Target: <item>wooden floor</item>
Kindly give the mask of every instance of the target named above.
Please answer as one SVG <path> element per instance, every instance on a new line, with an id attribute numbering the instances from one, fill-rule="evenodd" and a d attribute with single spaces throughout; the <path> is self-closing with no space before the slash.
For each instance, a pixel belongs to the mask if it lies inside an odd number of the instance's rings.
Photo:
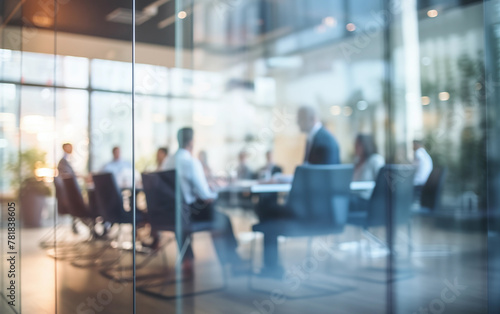
<path id="1" fill-rule="evenodd" d="M 282 257 L 291 273 L 286 282 L 254 278 L 254 288 L 277 289 L 284 293 L 307 295 L 314 291 L 309 286 L 319 286 L 336 292 L 322 297 L 299 299 L 284 299 L 269 293 L 260 293 L 249 289 L 247 276 L 229 276 L 225 291 L 174 300 L 166 300 L 136 292 L 137 313 L 179 313 L 228 314 L 245 313 L 249 314 L 294 313 L 386 313 L 390 299 L 395 313 L 432 313 L 431 306 L 438 313 L 487 313 L 487 291 L 486 236 L 484 232 L 444 230 L 425 220 L 415 220 L 414 225 L 414 254 L 408 255 L 403 229 L 399 240 L 395 279 L 391 285 L 387 283 L 386 261 L 383 250 L 372 247 L 368 250 L 368 242 L 363 240 L 359 249 L 360 233 L 349 227 L 341 237 L 316 239 L 312 247 L 317 251 L 307 252 L 307 239 L 288 239 L 280 245 Z M 101 275 L 97 267 L 80 268 L 73 266 L 69 260 L 55 260 L 47 255 L 38 245 L 39 239 L 48 229 L 24 229 L 22 233 L 21 294 L 21 313 L 98 313 L 132 313 L 134 289 L 132 283 L 113 281 Z M 180 289 L 205 289 L 216 288 L 223 284 L 221 268 L 217 262 L 210 237 L 202 233 L 194 237 L 194 249 L 196 257 L 196 270 L 194 284 L 190 281 L 184 283 Z M 157 282 L 172 275 L 176 252 L 175 245 L 171 244 L 164 251 L 165 255 L 157 255 L 146 268 L 137 270 L 140 275 L 162 271 L 163 256 L 167 257 L 170 273 L 154 277 Z M 248 231 L 253 220 L 245 216 L 237 215 L 232 219 L 239 233 L 240 255 L 248 259 L 252 235 Z M 418 252 L 429 243 L 446 245 L 438 250 L 451 249 L 452 254 L 445 256 L 426 255 Z M 122 254 L 121 264 L 126 267 L 131 261 L 130 253 L 108 250 L 105 257 L 110 258 Z M 166 294 L 176 291 L 173 285 L 168 288 L 152 288 L 149 290 Z M 465 289 L 450 292 L 452 284 L 464 285 Z M 1 302 L 0 313 L 10 313 L 5 304 Z M 82 252 L 88 252 L 86 245 L 81 245 Z M 163 234 L 163 240 L 169 239 L 170 234 Z M 143 255 L 137 255 L 138 262 L 142 261 Z M 256 253 L 256 260 L 260 259 L 260 252 Z M 76 262 L 86 262 L 81 259 Z"/>

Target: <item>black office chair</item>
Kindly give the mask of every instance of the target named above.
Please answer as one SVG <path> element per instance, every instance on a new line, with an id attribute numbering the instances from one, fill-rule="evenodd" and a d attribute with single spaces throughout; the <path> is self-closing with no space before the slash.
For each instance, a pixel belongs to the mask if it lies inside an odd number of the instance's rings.
<path id="1" fill-rule="evenodd" d="M 353 172 L 353 165 L 304 165 L 296 168 L 291 190 L 285 208 L 293 214 L 291 218 L 265 221 L 254 225 L 252 229 L 256 232 L 263 232 L 265 236 L 270 233 L 286 237 L 313 237 L 333 235 L 343 233 L 349 209 L 350 189 L 350 184 Z M 331 295 L 349 290 L 350 288 L 337 286 L 342 289 L 333 290 L 329 288 L 334 285 L 330 280 L 323 287 L 306 284 L 303 286 L 320 293 L 296 295 L 286 295 L 287 298 L 296 299 Z M 253 291 L 264 293 L 271 293 L 268 289 L 255 288 L 253 284 L 253 272 L 249 277 L 248 286 Z M 253 261 L 255 246 L 255 241 L 253 241 L 251 256 Z M 308 251 L 310 252 L 311 241 L 308 241 Z"/>
<path id="2" fill-rule="evenodd" d="M 109 278 L 114 276 L 109 275 L 113 270 L 114 265 L 119 264 L 123 257 L 123 251 L 129 251 L 132 245 L 123 245 L 121 228 L 123 224 L 133 224 L 133 209 L 129 211 L 125 210 L 123 201 L 123 197 L 114 177 L 113 173 L 100 173 L 98 174 L 93 174 L 94 189 L 93 190 L 93 201 L 97 207 L 97 211 L 105 223 L 110 225 L 117 224 L 119 229 L 116 237 L 111 243 L 111 248 L 119 250 L 120 256 L 96 261 L 94 264 L 101 266 L 100 273 Z M 142 223 L 145 219 L 145 214 L 136 209 L 136 224 Z M 121 268 L 128 269 L 132 267 L 127 265 Z M 130 276 L 129 280 L 133 279 Z M 124 277 L 122 280 L 126 280 Z"/>
<path id="3" fill-rule="evenodd" d="M 64 229 L 63 225 L 58 223 L 58 224 L 43 236 L 40 240 L 39 244 L 42 249 L 53 249 L 56 243 L 59 246 L 73 247 L 75 241 L 67 241 L 67 239 L 71 237 Z M 57 214 L 62 217 L 69 215 L 69 203 L 63 183 L 62 178 L 59 176 L 54 177 L 54 182 L 55 192 L 57 204 Z"/>
<path id="4" fill-rule="evenodd" d="M 358 211 L 349 213 L 347 224 L 363 228 L 364 235 L 371 240 L 387 247 L 387 243 L 370 232 L 369 228 L 379 227 L 383 227 L 387 225 L 387 215 L 391 208 L 392 220 L 395 227 L 399 225 L 409 225 L 411 214 L 411 208 L 413 197 L 413 189 L 414 167 L 409 165 L 385 165 L 379 172 L 376 181 L 375 187 L 364 211 Z"/>
<path id="5" fill-rule="evenodd" d="M 448 171 L 446 167 L 443 168 L 439 167 L 434 167 L 425 184 L 422 188 L 419 206 L 412 209 L 412 215 L 434 219 L 449 219 L 454 217 L 455 213 L 453 212 L 442 210 L 441 205 L 442 196 L 444 185 Z M 416 255 L 430 257 L 435 256 L 446 256 L 458 251 L 455 247 L 447 245 L 434 244 L 432 245 L 427 245 L 416 248 L 412 253 Z"/>
<path id="6" fill-rule="evenodd" d="M 190 234 L 205 231 L 210 231 L 214 230 L 213 223 L 209 221 L 203 222 L 189 222 L 189 208 L 181 203 L 180 217 L 176 208 L 179 204 L 176 204 L 176 174 L 175 170 L 167 171 L 142 174 L 142 181 L 147 203 L 149 221 L 154 232 L 167 231 L 177 233 L 180 227 L 178 223 L 180 222 L 184 232 Z M 163 287 L 178 284 L 184 280 L 165 280 L 165 277 L 149 281 L 144 281 L 138 284 L 138 291 L 153 296 L 165 299 L 172 299 L 210 293 L 224 290 L 226 287 L 226 279 L 224 270 L 222 270 L 223 278 L 223 286 L 215 288 L 210 288 L 203 290 L 171 295 L 161 293 Z M 176 263 L 178 267 L 181 262 L 187 246 L 191 241 L 191 237 L 188 237 L 179 252 Z"/>
<path id="7" fill-rule="evenodd" d="M 56 177 L 54 180 L 56 188 L 56 196 L 64 213 L 68 214 L 82 223 L 88 228 L 89 234 L 87 239 L 70 242 L 66 241 L 59 242 L 55 241 L 55 247 L 46 251 L 49 256 L 59 259 L 93 259 L 98 257 L 103 253 L 102 247 L 98 248 L 94 240 L 98 239 L 103 235 L 97 233 L 95 229 L 97 215 L 91 211 L 89 207 L 85 202 L 75 176 L 69 176 L 65 178 Z M 90 249 L 90 252 L 84 250 Z"/>
<path id="8" fill-rule="evenodd" d="M 397 233 L 396 231 L 398 226 L 407 226 L 407 240 L 408 252 L 412 252 L 411 217 L 411 207 L 413 200 L 414 187 L 413 184 L 415 169 L 412 165 L 399 165 L 394 164 L 384 166 L 379 172 L 376 179 L 376 184 L 371 196 L 367 203 L 365 210 L 361 211 L 350 212 L 347 224 L 361 228 L 364 236 L 369 240 L 385 248 L 389 253 L 396 254 L 395 245 L 389 246 L 385 240 L 378 237 L 370 230 L 377 227 L 383 227 L 387 228 L 388 218 L 388 214 L 392 215 L 392 224 L 394 239 Z M 414 275 L 408 272 L 401 271 L 399 275 L 390 279 L 382 280 L 375 279 L 368 277 L 356 276 L 357 279 L 371 282 L 382 283 L 389 281 L 394 281 L 411 278 Z M 384 267 L 383 269 L 372 269 L 386 272 Z"/>
<path id="9" fill-rule="evenodd" d="M 440 210 L 442 193 L 444 185 L 445 180 L 448 172 L 447 168 L 434 167 L 425 184 L 422 189 L 421 193 L 420 202 L 420 207 L 414 209 L 411 211 L 415 214 L 424 215 L 431 215 L 436 214 L 436 212 Z"/>

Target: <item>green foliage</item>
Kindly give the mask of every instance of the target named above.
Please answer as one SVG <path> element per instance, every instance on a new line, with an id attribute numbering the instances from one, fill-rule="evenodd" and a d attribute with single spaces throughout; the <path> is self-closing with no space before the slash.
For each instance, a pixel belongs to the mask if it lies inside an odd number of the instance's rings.
<path id="1" fill-rule="evenodd" d="M 16 158 L 12 155 L 10 162 L 7 163 L 7 169 L 12 175 L 11 185 L 17 190 L 28 189 L 33 192 L 48 196 L 51 195 L 51 189 L 42 181 L 37 181 L 35 174 L 35 169 L 47 166 L 46 161 L 46 152 L 40 150 L 36 148 L 31 148 L 23 152 Z"/>

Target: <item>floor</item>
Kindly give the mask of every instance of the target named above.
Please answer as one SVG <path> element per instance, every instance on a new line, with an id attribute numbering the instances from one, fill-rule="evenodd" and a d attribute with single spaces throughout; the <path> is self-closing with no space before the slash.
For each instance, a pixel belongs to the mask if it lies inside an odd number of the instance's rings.
<path id="1" fill-rule="evenodd" d="M 146 288 L 151 292 L 165 295 L 179 291 L 188 291 L 220 288 L 223 284 L 223 271 L 229 276 L 225 290 L 176 300 L 166 300 L 140 292 L 136 293 L 137 313 L 187 313 L 226 314 L 245 313 L 251 314 L 292 313 L 387 313 L 389 301 L 395 313 L 487 313 L 487 240 L 485 232 L 441 227 L 427 218 L 414 218 L 413 252 L 409 255 L 406 235 L 403 228 L 397 235 L 394 281 L 387 284 L 386 251 L 363 238 L 358 230 L 348 227 L 341 236 L 314 239 L 309 253 L 307 239 L 287 239 L 281 242 L 280 249 L 282 259 L 290 272 L 286 280 L 273 280 L 257 277 L 252 278 L 253 289 L 249 289 L 247 276 L 232 276 L 228 270 L 222 270 L 217 262 L 209 234 L 198 233 L 193 240 L 196 260 L 194 281 L 187 281 L 182 284 Z M 56 261 L 38 246 L 39 241 L 48 228 L 22 230 L 21 283 L 20 312 L 25 313 L 106 313 L 132 313 L 134 291 L 132 282 L 110 280 L 99 273 L 99 267 L 75 267 L 72 262 L 81 266 L 97 260 L 75 257 Z M 144 286 L 146 282 L 152 285 L 167 278 L 173 278 L 176 249 L 174 243 L 167 245 L 163 253 L 153 257 L 147 267 L 138 269 L 139 276 L 158 273 L 147 281 L 138 280 L 136 284 Z M 232 215 L 232 221 L 239 234 L 239 254 L 248 259 L 253 236 L 249 230 L 253 218 L 240 213 Z M 108 249 L 100 258 L 106 262 L 121 256 L 121 266 L 131 265 L 131 253 Z M 72 248 L 88 253 L 90 248 L 83 243 Z M 294 299 L 281 295 L 288 294 L 292 297 L 310 296 L 313 292 L 324 296 Z M 0 313 L 10 313 L 4 302 L 0 302 Z M 131 273 L 126 269 L 110 273 L 125 275 Z M 275 293 L 260 293 L 254 289 L 266 289 Z M 144 254 L 137 254 L 138 264 L 144 259 Z M 261 253 L 258 249 L 254 261 L 260 260 Z M 59 253 L 69 252 L 61 244 Z M 430 247 L 428 243 L 441 244 L 441 247 Z M 163 242 L 172 236 L 165 232 Z M 165 256 L 168 267 L 165 273 Z M 375 230 L 380 235 L 384 230 Z"/>

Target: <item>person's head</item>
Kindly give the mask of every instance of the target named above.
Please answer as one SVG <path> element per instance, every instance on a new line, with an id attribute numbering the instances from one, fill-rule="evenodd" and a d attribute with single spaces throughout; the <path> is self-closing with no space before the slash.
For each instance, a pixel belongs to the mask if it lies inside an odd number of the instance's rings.
<path id="1" fill-rule="evenodd" d="M 68 154 L 71 154 L 73 149 L 72 144 L 68 143 L 64 143 L 62 146 L 63 151 Z"/>
<path id="2" fill-rule="evenodd" d="M 413 140 L 413 150 L 415 151 L 419 149 L 420 148 L 424 147 L 423 144 L 424 143 L 420 140 Z"/>
<path id="3" fill-rule="evenodd" d="M 309 133 L 317 122 L 319 121 L 319 119 L 315 109 L 313 107 L 307 106 L 303 106 L 299 108 L 297 116 L 297 123 L 301 132 L 305 133 Z"/>
<path id="4" fill-rule="evenodd" d="M 373 154 L 377 153 L 377 149 L 373 136 L 365 134 L 360 134 L 356 137 L 355 146 L 355 154 L 359 159 L 359 161 L 363 161 L 367 159 Z"/>
<path id="5" fill-rule="evenodd" d="M 267 163 L 272 163 L 273 161 L 273 152 L 270 150 L 266 152 L 266 159 Z"/>
<path id="6" fill-rule="evenodd" d="M 190 127 L 185 127 L 178 130 L 177 136 L 179 147 L 190 151 L 192 150 L 193 146 L 194 130 Z"/>
<path id="7" fill-rule="evenodd" d="M 166 147 L 162 147 L 157 150 L 156 159 L 158 163 L 160 163 L 167 157 L 168 153 L 168 149 Z"/>
<path id="8" fill-rule="evenodd" d="M 120 147 L 116 146 L 112 149 L 113 160 L 115 160 L 115 161 L 120 159 Z"/>
<path id="9" fill-rule="evenodd" d="M 201 150 L 198 155 L 198 158 L 202 164 L 207 164 L 208 162 L 207 158 L 207 154 L 206 151 L 202 150 Z"/>
<path id="10" fill-rule="evenodd" d="M 241 164 L 245 164 L 247 159 L 248 155 L 246 151 L 241 151 L 238 155 L 238 159 L 240 163 Z"/>

